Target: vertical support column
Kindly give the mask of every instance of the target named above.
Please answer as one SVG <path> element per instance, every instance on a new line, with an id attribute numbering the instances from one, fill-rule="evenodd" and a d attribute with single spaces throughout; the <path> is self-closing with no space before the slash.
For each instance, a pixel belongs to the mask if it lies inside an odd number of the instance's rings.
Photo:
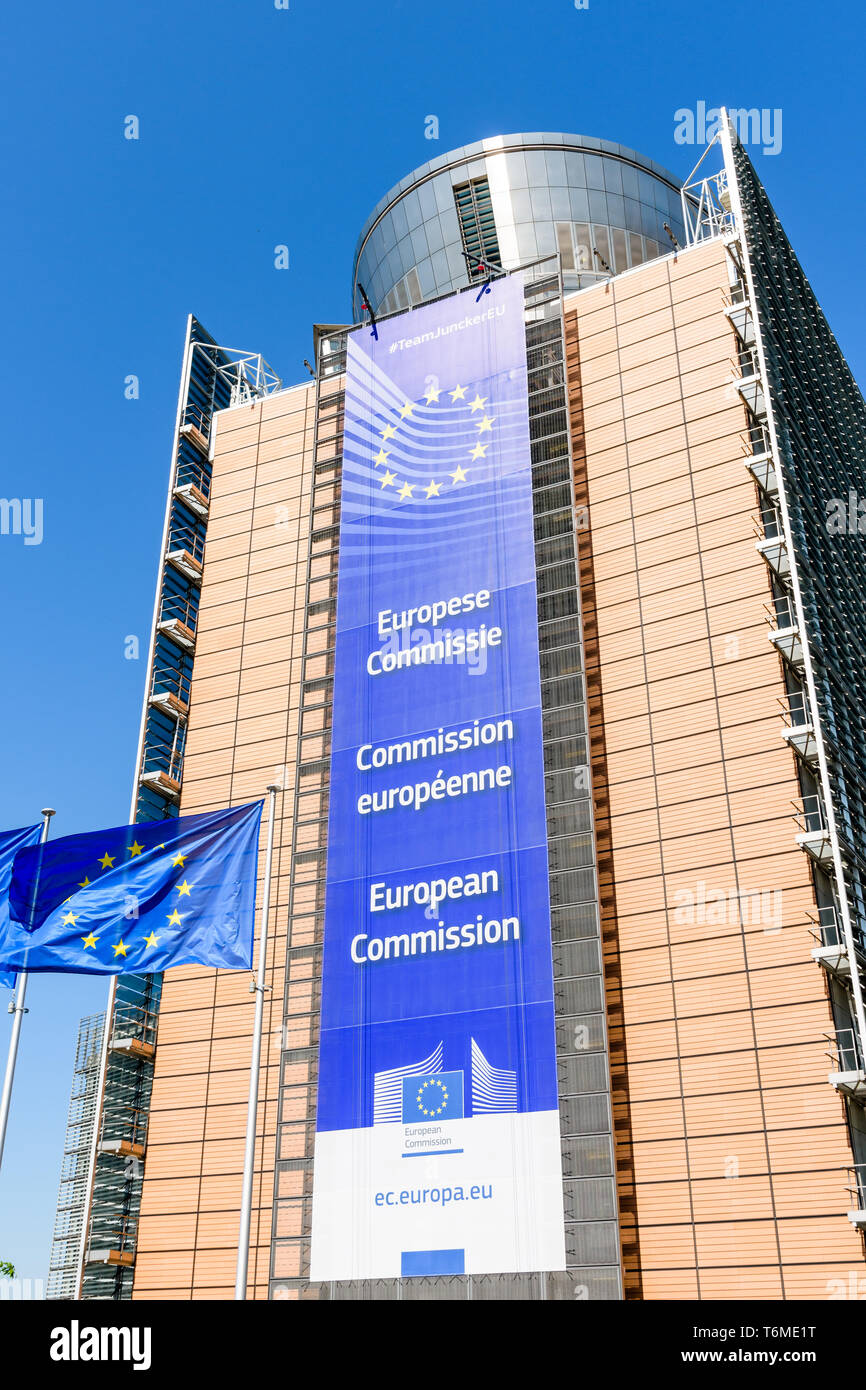
<path id="1" fill-rule="evenodd" d="M 542 1276 L 540 1297 L 620 1298 L 623 1289 L 613 1127 L 609 1046 L 600 927 L 600 907 L 579 570 L 580 535 L 588 520 L 576 504 L 573 443 L 568 393 L 561 264 L 558 258 L 543 262 L 526 273 L 527 352 L 538 590 L 554 974 L 557 1027 L 557 1062 L 565 1192 L 567 1277 L 564 1295 L 561 1275 Z M 606 1172 L 584 1177 L 581 1170 L 589 1148 L 607 1151 Z M 568 673 L 558 672 L 559 651 L 568 657 Z M 571 630 L 579 669 L 571 671 Z M 569 633 L 555 634 L 569 624 Z"/>
<path id="2" fill-rule="evenodd" d="M 337 330 L 320 341 L 317 354 L 316 413 L 310 500 L 310 534 L 305 587 L 305 613 L 291 855 L 292 876 L 288 912 L 287 961 L 283 1014 L 283 1046 L 278 1107 L 270 1289 L 272 1298 L 300 1297 L 309 1260 L 313 1149 L 316 1106 L 316 1068 L 327 833 L 331 707 L 333 679 L 344 399 L 345 333 Z M 298 1217 L 292 1216 L 292 1240 L 281 1241 L 282 1214 L 297 1207 Z M 303 1012 L 295 1012 L 294 996 L 300 985 Z"/>
<path id="3" fill-rule="evenodd" d="M 0 1165 L 2 1160 L 6 1136 L 21 1028 L 24 1014 L 28 1012 L 25 1006 L 28 978 L 27 971 L 19 971 L 15 997 L 8 1010 L 13 1014 L 13 1020 L 3 1086 L 0 1096 Z M 42 809 L 43 824 L 41 844 L 45 843 L 48 837 L 50 818 L 56 813 L 52 808 Z M 38 887 L 38 875 L 36 881 Z"/>
<path id="4" fill-rule="evenodd" d="M 256 1128 L 258 1101 L 268 937 L 272 865 L 277 792 L 282 789 L 274 784 L 267 787 L 269 798 L 269 813 L 266 854 L 260 922 L 259 947 L 256 982 L 250 986 L 256 993 L 246 1130 L 242 1194 L 235 1290 L 235 1300 L 245 1300 L 246 1296 L 255 1158 Z"/>

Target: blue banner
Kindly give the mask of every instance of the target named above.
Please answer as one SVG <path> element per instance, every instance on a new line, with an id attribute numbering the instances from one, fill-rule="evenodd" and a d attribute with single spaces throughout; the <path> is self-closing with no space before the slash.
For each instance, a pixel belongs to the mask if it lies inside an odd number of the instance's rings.
<path id="1" fill-rule="evenodd" d="M 394 1277 L 458 1260 L 462 1273 L 564 1268 L 564 1259 L 535 567 L 522 276 L 498 280 L 486 296 L 470 291 L 348 335 L 312 1260 L 313 1279 Z"/>

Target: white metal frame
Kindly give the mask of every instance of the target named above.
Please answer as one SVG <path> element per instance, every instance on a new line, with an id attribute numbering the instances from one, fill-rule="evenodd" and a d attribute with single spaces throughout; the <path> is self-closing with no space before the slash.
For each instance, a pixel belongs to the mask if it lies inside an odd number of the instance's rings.
<path id="1" fill-rule="evenodd" d="M 766 423 L 778 486 L 778 503 L 782 518 L 784 534 L 790 557 L 790 581 L 796 619 L 800 632 L 803 655 L 803 666 L 810 706 L 813 712 L 819 779 L 824 804 L 844 940 L 850 963 L 850 977 L 855 1016 L 862 1049 L 866 1039 L 866 1009 L 844 872 L 844 867 L 833 801 L 825 736 L 820 717 L 815 672 L 797 564 L 797 553 L 791 542 L 792 528 L 785 479 L 780 464 L 779 442 L 771 394 L 765 389 Z M 733 222 L 731 230 L 736 238 L 752 311 L 755 335 L 754 347 L 765 388 L 768 380 L 766 356 L 749 249 L 744 233 L 743 211 L 733 154 L 735 135 L 726 109 L 722 109 L 722 128 L 718 136 L 724 161 L 725 188 L 729 197 Z"/>
<path id="2" fill-rule="evenodd" d="M 157 573 L 144 693 L 129 815 L 130 824 L 134 823 L 139 789 L 139 780 L 148 711 L 148 694 L 154 659 L 165 556 L 167 551 L 174 490 L 177 472 L 180 432 L 184 407 L 187 398 L 191 371 L 193 317 L 190 313 L 187 321 L 170 470 L 159 563 Z M 81 1299 L 91 1214 L 99 1134 L 102 1115 L 111 1029 L 116 992 L 117 977 L 111 975 L 107 1000 L 96 1099 L 96 1111 L 92 1136 L 82 1224 L 82 1230 L 75 1284 L 77 1298 Z"/>
<path id="3" fill-rule="evenodd" d="M 729 188 L 730 173 L 726 162 L 724 167 L 711 173 L 698 173 L 713 147 L 720 143 L 724 149 L 721 129 L 709 143 L 691 172 L 687 177 L 681 189 L 681 201 L 687 245 L 691 246 L 698 242 L 712 237 L 728 235 L 735 231 L 735 221 Z M 727 117 L 724 112 L 726 130 Z"/>
<path id="4" fill-rule="evenodd" d="M 150 691 L 158 630 L 163 574 L 168 550 L 173 500 L 177 479 L 181 433 L 190 386 L 193 353 L 197 350 L 208 356 L 217 374 L 231 382 L 231 408 L 282 389 L 283 383 L 261 354 L 192 340 L 193 315 L 189 314 L 187 320 L 168 489 L 167 493 L 159 564 L 157 574 L 146 675 L 129 817 L 130 824 L 134 823 L 139 792 Z M 102 1117 L 111 1030 L 116 994 L 117 976 L 110 979 L 96 1099 L 96 1113 L 91 1147 L 76 1280 L 77 1297 L 81 1298 L 92 1207 L 100 1124 Z"/>
<path id="5" fill-rule="evenodd" d="M 210 358 L 217 375 L 225 377 L 231 384 L 231 407 L 281 390 L 283 383 L 261 354 L 196 341 L 191 344 L 192 351 L 198 350 Z M 229 363 L 223 362 L 222 358 L 227 356 L 232 359 Z"/>

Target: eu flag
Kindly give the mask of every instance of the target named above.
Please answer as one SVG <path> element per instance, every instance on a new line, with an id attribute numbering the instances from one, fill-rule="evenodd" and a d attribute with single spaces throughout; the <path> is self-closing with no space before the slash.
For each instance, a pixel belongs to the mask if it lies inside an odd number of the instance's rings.
<path id="1" fill-rule="evenodd" d="M 17 970 L 105 974 L 140 972 L 155 973 L 172 966 L 193 962 L 212 967 L 249 970 L 252 964 L 258 841 L 262 801 L 237 808 L 71 836 L 19 851 L 14 860 L 10 893 L 10 919 L 0 937 L 0 965 Z"/>
<path id="2" fill-rule="evenodd" d="M 9 891 L 14 859 L 19 849 L 38 844 L 42 833 L 42 824 L 0 833 L 0 941 L 4 937 L 9 921 Z M 14 988 L 16 976 L 14 971 L 5 969 L 0 966 L 0 986 Z"/>
<path id="3" fill-rule="evenodd" d="M 433 1120 L 452 1120 L 464 1117 L 463 1071 L 436 1073 L 428 1076 L 418 1075 L 403 1078 L 402 1105 L 402 1121 L 404 1125 L 421 1123 Z"/>

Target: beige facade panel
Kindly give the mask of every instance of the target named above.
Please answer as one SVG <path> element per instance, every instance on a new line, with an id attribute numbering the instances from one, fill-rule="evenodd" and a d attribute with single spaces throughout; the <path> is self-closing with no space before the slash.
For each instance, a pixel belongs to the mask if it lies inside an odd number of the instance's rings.
<path id="1" fill-rule="evenodd" d="M 768 571 L 755 546 L 756 490 L 744 467 L 745 416 L 734 385 L 735 340 L 723 309 L 728 280 L 723 246 L 710 242 L 571 298 L 566 307 L 577 501 L 588 508 L 589 532 L 581 538 L 581 574 L 617 1143 L 626 1165 L 621 1170 L 621 1210 L 628 1297 L 821 1297 L 828 1263 L 863 1256 L 845 1215 L 844 1168 L 852 1161 L 840 1103 L 828 1085 L 823 1041 L 832 1024 L 824 976 L 810 959 L 809 915 L 816 905 L 808 861 L 795 844 L 792 811 L 800 792 L 793 755 L 781 739 L 782 672 L 767 636 Z M 826 1171 L 817 1187 L 804 1170 L 803 1153 Z M 808 1145 L 794 1165 L 793 1133 Z"/>
<path id="2" fill-rule="evenodd" d="M 308 474 L 312 452 L 315 396 L 311 384 L 216 416 L 212 512 L 201 597 L 200 632 L 193 681 L 181 812 L 190 812 L 261 798 L 276 768 L 296 761 L 309 516 Z M 247 975 L 191 967 L 167 972 L 164 985 L 133 1297 L 232 1297 L 253 1015 Z M 262 1066 L 250 1278 L 257 1296 L 267 1297 L 285 949 L 285 910 L 273 912 Z M 278 802 L 274 896 L 287 894 L 292 792 Z"/>

